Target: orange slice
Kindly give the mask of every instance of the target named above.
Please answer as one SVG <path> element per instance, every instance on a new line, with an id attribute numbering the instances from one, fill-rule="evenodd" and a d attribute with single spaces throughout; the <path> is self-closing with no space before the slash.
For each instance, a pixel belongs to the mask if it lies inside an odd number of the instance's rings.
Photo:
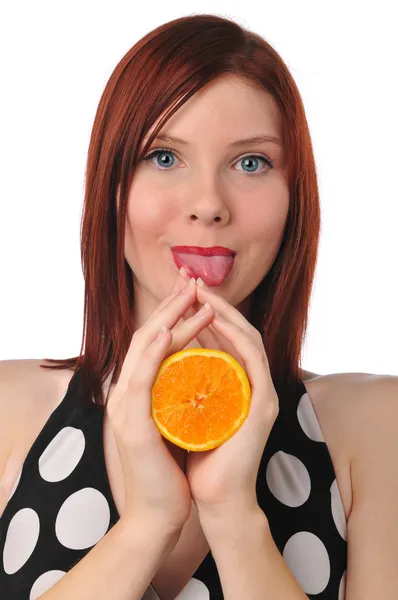
<path id="1" fill-rule="evenodd" d="M 161 363 L 152 388 L 152 417 L 160 433 L 167 439 L 179 447 L 192 451 L 204 451 L 218 447 L 234 435 L 244 422 L 249 412 L 251 397 L 251 387 L 245 371 L 236 359 L 224 351 L 205 348 L 189 348 L 172 354 Z"/>

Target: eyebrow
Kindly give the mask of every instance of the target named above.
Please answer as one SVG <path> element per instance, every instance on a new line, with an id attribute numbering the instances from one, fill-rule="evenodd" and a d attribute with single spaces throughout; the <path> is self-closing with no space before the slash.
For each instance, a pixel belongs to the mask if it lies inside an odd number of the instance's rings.
<path id="1" fill-rule="evenodd" d="M 274 136 L 262 134 L 257 136 L 237 140 L 227 145 L 232 148 L 243 145 L 252 145 L 260 143 L 265 142 L 273 143 L 283 147 L 283 145 L 280 139 Z M 177 137 L 172 136 L 165 134 L 160 133 L 155 137 L 154 141 L 157 140 L 163 141 L 169 143 L 184 145 L 190 145 L 190 143 Z"/>

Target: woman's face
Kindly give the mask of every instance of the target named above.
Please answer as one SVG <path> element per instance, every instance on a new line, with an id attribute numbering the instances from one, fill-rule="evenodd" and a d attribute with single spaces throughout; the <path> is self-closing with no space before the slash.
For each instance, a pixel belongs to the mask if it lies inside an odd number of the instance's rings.
<path id="1" fill-rule="evenodd" d="M 159 133 L 184 140 L 185 144 L 155 139 L 146 156 L 163 147 L 169 148 L 138 164 L 129 192 L 126 225 L 125 256 L 133 272 L 135 294 L 134 321 L 136 330 L 143 325 L 158 305 L 169 293 L 178 275 L 178 268 L 174 262 L 171 247 L 184 245 L 205 247 L 224 246 L 236 251 L 234 266 L 226 279 L 219 285 L 211 288 L 247 316 L 249 296 L 271 268 L 282 241 L 289 205 L 288 184 L 284 168 L 284 153 L 281 145 L 271 141 L 245 142 L 233 145 L 237 140 L 265 135 L 281 139 L 281 117 L 277 106 L 271 95 L 264 91 L 254 89 L 236 76 L 224 76 L 208 84 L 188 100 L 168 121 Z M 272 161 L 271 167 L 266 163 Z"/>

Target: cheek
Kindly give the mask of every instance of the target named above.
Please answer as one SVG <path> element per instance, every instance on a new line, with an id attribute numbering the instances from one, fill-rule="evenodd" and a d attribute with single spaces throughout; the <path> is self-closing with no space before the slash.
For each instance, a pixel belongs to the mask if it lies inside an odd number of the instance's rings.
<path id="1" fill-rule="evenodd" d="M 238 218 L 241 231 L 246 233 L 246 238 L 261 245 L 265 245 L 270 249 L 276 245 L 279 245 L 282 239 L 289 209 L 289 196 L 287 188 L 283 188 L 272 194 L 266 192 L 246 203 Z"/>
<path id="2" fill-rule="evenodd" d="M 126 220 L 126 234 L 137 236 L 137 234 L 144 235 L 151 237 L 155 236 L 159 237 L 164 231 L 167 221 L 172 218 L 172 203 L 168 201 L 167 197 L 164 192 L 158 194 L 156 191 L 150 192 L 147 188 L 140 191 L 139 187 L 135 187 L 130 192 L 128 202 Z"/>
<path id="3" fill-rule="evenodd" d="M 149 185 L 142 186 L 134 184 L 130 189 L 127 205 L 124 251 L 126 259 L 133 271 L 139 268 L 138 264 L 150 261 L 150 257 L 159 241 L 163 240 L 168 221 L 173 218 L 172 213 L 172 204 L 168 202 L 164 192 L 160 193 L 152 189 Z"/>

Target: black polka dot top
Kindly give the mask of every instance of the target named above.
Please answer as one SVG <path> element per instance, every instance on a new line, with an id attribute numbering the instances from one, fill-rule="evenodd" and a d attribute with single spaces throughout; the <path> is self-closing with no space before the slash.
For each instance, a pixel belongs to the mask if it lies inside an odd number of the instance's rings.
<path id="1" fill-rule="evenodd" d="M 79 399 L 79 370 L 72 377 L 65 395 L 50 416 L 29 451 L 0 520 L 0 597 L 5 600 L 36 600 L 80 561 L 119 519 L 107 476 L 103 445 L 103 414 L 93 405 L 87 408 Z M 257 480 L 258 503 L 267 516 L 273 538 L 286 563 L 309 598 L 320 600 L 344 600 L 347 559 L 347 524 L 332 461 L 305 385 L 300 381 L 294 398 L 280 398 L 280 410 L 263 453 Z M 215 562 L 210 551 L 176 600 L 222 600 L 223 594 Z M 160 600 L 150 584 L 142 600 Z"/>

